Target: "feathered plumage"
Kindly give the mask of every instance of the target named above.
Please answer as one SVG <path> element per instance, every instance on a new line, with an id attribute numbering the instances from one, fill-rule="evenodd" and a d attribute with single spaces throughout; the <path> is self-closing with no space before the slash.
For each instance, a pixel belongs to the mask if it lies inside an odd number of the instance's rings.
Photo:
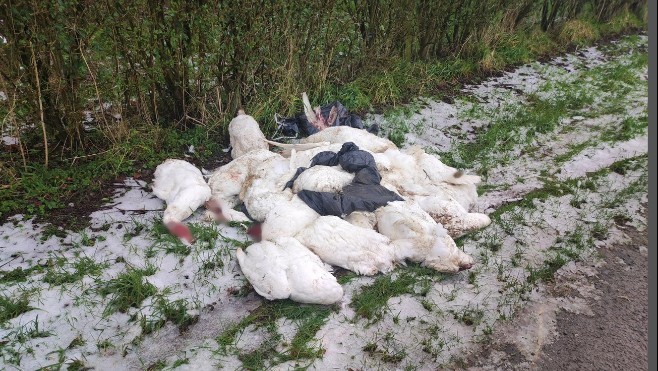
<path id="1" fill-rule="evenodd" d="M 453 199 L 448 200 L 433 196 L 415 196 L 412 199 L 437 222 L 443 225 L 451 237 L 457 238 L 465 234 L 488 226 L 492 222 L 487 215 L 479 213 L 470 213 L 459 203 Z"/>
<path id="2" fill-rule="evenodd" d="M 329 166 L 316 165 L 302 172 L 295 181 L 293 187 L 293 192 L 297 193 L 302 190 L 336 193 L 340 191 L 345 186 L 351 183 L 354 178 L 354 174 L 346 172 L 338 166 L 331 167 Z"/>
<path id="3" fill-rule="evenodd" d="M 390 238 L 395 249 L 396 255 L 398 260 L 408 259 L 417 262 L 441 272 L 456 272 L 460 270 L 471 268 L 474 260 L 468 255 L 459 250 L 454 242 L 445 229 L 415 203 L 410 201 L 396 201 L 376 210 L 378 232 Z"/>
<path id="4" fill-rule="evenodd" d="M 389 239 L 371 229 L 367 229 L 356 226 L 336 216 L 321 216 L 294 236 L 304 245 L 319 256 L 326 263 L 342 267 L 363 275 L 371 275 L 381 272 L 386 273 L 393 269 L 396 258 Z"/>
<path id="5" fill-rule="evenodd" d="M 213 212 L 208 215 L 208 219 L 216 219 L 222 221 L 245 221 L 250 220 L 242 213 L 232 209 L 241 203 L 240 196 L 243 186 L 250 174 L 254 173 L 258 167 L 269 160 L 280 157 L 279 155 L 268 150 L 256 150 L 248 153 L 215 170 L 209 177 L 208 182 L 212 195 L 210 202 Z"/>
<path id="6" fill-rule="evenodd" d="M 154 194 L 159 198 L 165 201 L 167 205 L 163 217 L 163 222 L 171 232 L 189 243 L 193 241 L 190 231 L 182 222 L 191 215 L 195 210 L 206 202 L 211 197 L 211 191 L 200 170 L 193 165 L 183 160 L 172 159 L 168 159 L 157 167 L 154 173 L 154 179 L 151 187 Z"/>
<path id="7" fill-rule="evenodd" d="M 314 254 L 295 239 L 290 237 L 283 237 L 268 241 L 264 241 L 250 245 L 245 251 L 238 249 L 236 253 L 239 264 L 245 276 L 259 294 L 269 300 L 289 298 L 294 301 L 305 303 L 322 304 L 330 304 L 340 301 L 343 295 L 343 289 L 321 260 Z"/>
<path id="8" fill-rule="evenodd" d="M 360 149 L 375 153 L 383 152 L 389 149 L 397 149 L 394 143 L 387 139 L 378 136 L 361 129 L 354 128 L 347 126 L 332 126 L 318 132 L 300 140 L 300 143 L 306 143 L 329 142 L 333 144 L 339 143 L 352 142 L 356 144 Z"/>
<path id="9" fill-rule="evenodd" d="M 269 148 L 264 135 L 259 126 L 258 122 L 251 116 L 246 114 L 241 110 L 236 117 L 231 120 L 228 127 L 230 144 L 232 148 L 231 153 L 231 157 L 235 159 L 249 152 L 257 150 L 268 150 Z"/>

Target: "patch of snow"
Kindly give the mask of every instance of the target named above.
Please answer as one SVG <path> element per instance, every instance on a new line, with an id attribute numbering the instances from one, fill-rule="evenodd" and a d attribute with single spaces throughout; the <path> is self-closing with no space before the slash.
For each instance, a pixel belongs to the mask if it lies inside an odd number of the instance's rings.
<path id="1" fill-rule="evenodd" d="M 593 172 L 602 168 L 608 167 L 617 161 L 642 155 L 648 153 L 648 136 L 637 137 L 627 141 L 610 145 L 608 144 L 602 144 L 598 146 L 588 148 L 575 157 L 568 161 L 563 167 L 558 177 L 561 180 L 570 178 L 581 177 L 589 172 Z"/>
<path id="2" fill-rule="evenodd" d="M 4 136 L 3 134 L 2 139 L 2 144 L 8 146 L 18 145 L 19 141 L 18 138 L 11 136 Z"/>

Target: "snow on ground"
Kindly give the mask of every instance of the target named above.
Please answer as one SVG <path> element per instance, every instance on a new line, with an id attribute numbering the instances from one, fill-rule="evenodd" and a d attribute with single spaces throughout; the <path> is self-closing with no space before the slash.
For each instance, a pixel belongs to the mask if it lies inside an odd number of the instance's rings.
<path id="1" fill-rule="evenodd" d="M 457 155 L 461 144 L 474 142 L 503 117 L 521 114 L 533 99 L 560 99 L 566 88 L 592 92 L 593 97 L 585 106 L 566 109 L 554 131 L 530 135 L 527 128 L 517 128 L 515 145 L 503 151 L 494 147 L 468 171 L 487 171 L 476 210 L 492 215 L 493 225 L 460 241 L 465 251 L 477 259 L 472 270 L 447 276 L 425 272 L 419 267 L 400 268 L 388 276 L 358 277 L 346 281 L 344 301 L 327 312 L 315 306 L 321 322 L 313 328 L 310 317 L 284 312 L 302 305 L 283 303 L 280 308 L 266 303 L 247 286 L 235 259 L 235 249 L 247 241 L 243 227 L 218 226 L 204 221 L 199 210 L 190 220 L 199 241 L 189 248 L 168 235 L 159 223 L 164 204 L 150 193 L 146 183 L 131 178 L 116 186 L 116 193 L 104 208 L 92 214 L 90 226 L 82 231 L 63 231 L 16 215 L 0 227 L 0 303 L 7 309 L 23 306 L 16 314 L 0 320 L 0 363 L 4 369 L 30 369 L 64 365 L 123 370 L 175 368 L 200 370 L 268 367 L 281 370 L 310 365 L 312 369 L 433 369 L 455 361 L 523 307 L 549 301 L 553 307 L 589 313 L 581 298 L 547 299 L 542 283 L 548 273 L 562 275 L 583 268 L 573 261 L 595 260 L 596 249 L 625 237 L 611 220 L 617 217 L 638 228 L 647 229 L 641 214 L 647 199 L 646 178 L 647 124 L 630 137 L 616 138 L 610 131 L 646 117 L 646 67 L 632 70 L 641 78 L 618 103 L 622 110 L 613 110 L 608 102 L 615 96 L 588 72 L 609 66 L 627 66 L 648 41 L 645 36 L 626 39 L 606 49 L 592 47 L 542 63 L 534 63 L 463 89 L 464 96 L 451 104 L 423 99 L 417 112 L 405 117 L 374 115 L 366 121 L 380 123 L 385 131 L 406 129 L 405 145 L 419 144 L 435 153 Z M 413 269 L 414 283 L 400 294 L 391 295 L 385 306 L 364 319 L 357 299 L 376 284 L 402 282 Z M 519 340 L 521 352 L 529 357 L 537 347 L 536 339 L 550 339 L 550 327 L 520 320 L 534 336 Z M 310 331 L 304 350 L 319 357 L 296 355 L 284 359 L 304 336 Z M 596 294 L 581 286 L 582 297 Z"/>

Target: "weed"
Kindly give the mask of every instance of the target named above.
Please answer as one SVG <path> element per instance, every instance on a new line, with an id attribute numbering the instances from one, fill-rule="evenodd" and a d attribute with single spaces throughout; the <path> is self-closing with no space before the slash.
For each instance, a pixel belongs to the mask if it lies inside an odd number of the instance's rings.
<path id="1" fill-rule="evenodd" d="M 354 272 L 345 270 L 344 269 L 341 273 L 336 275 L 337 281 L 340 285 L 344 285 L 355 279 L 359 277 L 359 275 Z"/>
<path id="2" fill-rule="evenodd" d="M 597 221 L 591 228 L 590 233 L 592 237 L 598 240 L 606 240 L 609 234 L 609 227 L 600 222 Z"/>
<path id="3" fill-rule="evenodd" d="M 477 275 L 475 271 L 470 271 L 468 275 L 468 280 L 469 284 L 474 285 L 476 284 Z"/>
<path id="4" fill-rule="evenodd" d="M 393 279 L 391 275 L 386 275 L 377 277 L 372 285 L 361 288 L 359 292 L 355 293 L 350 304 L 355 310 L 356 315 L 370 320 L 374 320 L 380 318 L 382 314 L 382 309 L 386 306 L 389 299 L 393 297 L 408 293 L 412 293 L 412 287 L 416 280 L 412 275 L 401 274 L 397 279 Z"/>
<path id="5" fill-rule="evenodd" d="M 110 340 L 106 339 L 96 344 L 97 348 L 101 351 L 104 351 L 114 347 L 114 346 Z"/>
<path id="6" fill-rule="evenodd" d="M 182 332 L 198 321 L 198 315 L 190 315 L 188 312 L 189 303 L 184 299 L 180 299 L 170 302 L 165 299 L 163 295 L 158 295 L 157 299 L 155 299 L 155 320 L 147 320 L 146 317 L 142 317 L 140 321 L 143 334 L 149 334 L 158 330 L 168 321 L 170 321 L 178 327 L 180 332 Z"/>
<path id="7" fill-rule="evenodd" d="M 172 368 L 176 368 L 183 365 L 188 364 L 189 364 L 189 359 L 187 358 L 181 358 L 183 359 L 178 359 L 172 364 Z"/>
<path id="8" fill-rule="evenodd" d="M 150 365 L 145 369 L 148 371 L 156 371 L 163 370 L 166 366 L 166 362 L 162 360 L 160 360 Z"/>
<path id="9" fill-rule="evenodd" d="M 78 335 L 77 337 L 73 339 L 67 348 L 68 349 L 73 349 L 73 348 L 82 346 L 86 343 L 85 342 L 82 336 L 83 335 Z"/>
<path id="10" fill-rule="evenodd" d="M 67 364 L 68 368 L 68 370 L 75 371 L 83 371 L 91 369 L 85 365 L 84 362 L 78 359 L 73 360 Z"/>
<path id="11" fill-rule="evenodd" d="M 68 235 L 66 231 L 52 224 L 47 224 L 44 228 L 41 234 L 40 241 L 44 242 L 50 238 L 51 236 L 55 236 L 59 238 L 64 238 Z"/>
<path id="12" fill-rule="evenodd" d="M 407 355 L 406 350 L 396 350 L 390 351 L 387 349 L 380 349 L 377 344 L 373 343 L 368 343 L 361 349 L 365 352 L 375 355 L 379 356 L 384 362 L 393 363 L 400 363 Z"/>
<path id="13" fill-rule="evenodd" d="M 31 339 L 40 338 L 45 338 L 54 335 L 51 331 L 45 331 L 39 328 L 39 322 L 38 315 L 35 319 L 18 328 L 18 329 L 12 332 L 15 337 L 16 341 L 20 343 L 25 343 Z"/>
<path id="14" fill-rule="evenodd" d="M 600 134 L 600 139 L 606 142 L 620 142 L 629 140 L 645 133 L 648 127 L 648 116 L 639 117 L 627 117 L 623 119 L 619 125 L 611 125 L 604 131 Z"/>
<path id="15" fill-rule="evenodd" d="M 435 305 L 430 301 L 426 299 L 422 299 L 424 300 L 421 300 L 421 304 L 426 311 L 431 312 L 434 310 Z"/>
<path id="16" fill-rule="evenodd" d="M 564 153 L 554 157 L 555 164 L 558 165 L 566 162 L 571 159 L 576 155 L 580 153 L 585 149 L 591 146 L 593 142 L 591 140 L 587 140 L 576 144 L 570 145 L 568 150 Z"/>

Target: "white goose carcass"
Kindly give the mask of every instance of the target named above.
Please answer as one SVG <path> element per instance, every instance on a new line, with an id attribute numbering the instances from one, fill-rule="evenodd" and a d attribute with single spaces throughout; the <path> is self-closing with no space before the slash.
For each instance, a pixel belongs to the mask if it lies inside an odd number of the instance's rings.
<path id="1" fill-rule="evenodd" d="M 231 153 L 231 157 L 235 159 L 249 152 L 257 150 L 269 150 L 269 146 L 263 133 L 260 129 L 258 122 L 251 116 L 246 114 L 243 110 L 239 110 L 237 116 L 230 121 L 228 128 L 230 144 L 232 148 Z"/>
<path id="2" fill-rule="evenodd" d="M 344 220 L 356 226 L 367 229 L 376 229 L 377 220 L 374 212 L 360 211 L 355 211 L 344 217 Z"/>
<path id="3" fill-rule="evenodd" d="M 476 185 L 481 182 L 481 178 L 476 175 L 465 174 L 461 171 L 455 168 L 446 165 L 437 157 L 427 153 L 419 146 L 413 146 L 405 150 L 406 153 L 414 157 L 421 172 L 426 175 L 430 184 L 440 187 L 445 192 L 451 196 L 462 205 L 468 211 L 476 201 L 478 196 Z"/>
<path id="4" fill-rule="evenodd" d="M 154 194 L 159 198 L 165 201 L 166 207 L 163 217 L 163 222 L 171 233 L 188 243 L 193 243 L 193 237 L 187 226 L 181 223 L 187 218 L 192 215 L 195 210 L 206 202 L 211 196 L 211 190 L 199 169 L 186 161 L 174 159 L 169 159 L 157 166 L 154 175 L 154 179 L 151 187 Z"/>
<path id="5" fill-rule="evenodd" d="M 219 221 L 246 221 L 250 220 L 242 213 L 232 209 L 241 203 L 240 197 L 244 184 L 252 173 L 263 163 L 273 158 L 280 157 L 279 155 L 268 150 L 256 150 L 248 153 L 215 170 L 210 176 L 208 182 L 212 195 L 205 207 L 210 211 L 206 216 L 210 219 L 215 219 Z"/>
<path id="6" fill-rule="evenodd" d="M 477 199 L 476 185 L 480 180 L 479 176 L 466 175 L 454 168 L 445 165 L 437 158 L 424 152 L 419 148 L 412 148 L 408 152 L 395 150 L 390 150 L 380 154 L 373 154 L 379 170 L 382 176 L 382 184 L 390 184 L 397 190 L 401 196 L 417 201 L 420 207 L 431 215 L 434 220 L 442 224 L 448 231 L 451 236 L 455 238 L 471 231 L 485 227 L 490 224 L 490 220 L 486 215 L 478 213 L 469 213 L 468 209 Z"/>
<path id="7" fill-rule="evenodd" d="M 295 194 L 289 201 L 279 203 L 270 210 L 262 224 L 257 226 L 251 234 L 257 240 L 273 240 L 279 237 L 287 237 L 294 236 L 317 219 L 320 215 L 310 207 Z"/>
<path id="8" fill-rule="evenodd" d="M 486 214 L 478 213 L 468 213 L 461 204 L 453 199 L 448 199 L 438 196 L 413 196 L 412 199 L 437 222 L 443 225 L 451 237 L 457 238 L 473 231 L 481 229 L 487 226 L 491 223 L 491 219 Z"/>
<path id="9" fill-rule="evenodd" d="M 320 143 L 316 142 L 307 144 L 288 144 L 267 140 L 258 123 L 252 116 L 246 114 L 244 110 L 239 110 L 237 116 L 231 120 L 228 127 L 230 144 L 232 149 L 231 156 L 234 160 L 252 151 L 265 150 L 269 150 L 269 144 L 273 145 L 288 149 L 288 150 L 295 149 L 302 150 L 330 144 L 328 142 Z"/>
<path id="10" fill-rule="evenodd" d="M 280 203 L 289 202 L 292 197 L 292 190 L 284 188 L 286 184 L 292 177 L 294 173 L 290 167 L 290 163 L 288 159 L 282 157 L 277 154 L 254 167 L 245 181 L 240 194 L 240 199 L 244 204 L 251 218 L 259 222 L 263 222 L 270 210 Z"/>
<path id="11" fill-rule="evenodd" d="M 336 216 L 321 216 L 314 221 L 295 236 L 301 243 L 319 256 L 324 262 L 350 270 L 362 275 L 372 275 L 379 272 L 386 273 L 394 269 L 396 257 L 395 252 L 388 238 L 371 229 L 367 229 L 356 226 Z"/>
<path id="12" fill-rule="evenodd" d="M 340 144 L 348 142 L 354 142 L 360 149 L 375 153 L 380 153 L 390 149 L 397 149 L 396 145 L 388 139 L 380 137 L 365 130 L 354 128 L 347 126 L 333 126 L 325 129 L 300 140 L 299 143 L 306 144 L 322 142 L 329 142 L 332 144 Z"/>
<path id="13" fill-rule="evenodd" d="M 416 203 L 409 201 L 396 201 L 376 210 L 378 232 L 391 239 L 396 252 L 397 259 L 401 261 L 408 259 L 441 272 L 454 272 L 471 268 L 474 262 L 472 258 L 459 249 L 443 227 L 437 223 L 423 210 Z"/>
<path id="14" fill-rule="evenodd" d="M 302 190 L 336 193 L 342 190 L 347 185 L 352 183 L 355 175 L 347 172 L 341 169 L 340 166 L 329 166 L 317 165 L 307 169 L 298 176 L 293 185 L 293 192 L 297 193 Z"/>
<path id="15" fill-rule="evenodd" d="M 292 150 L 285 150 L 280 153 L 285 157 L 289 157 L 291 161 L 291 167 L 297 168 L 302 167 L 309 167 L 312 162 L 312 158 L 320 152 L 329 151 L 337 153 L 342 147 L 343 143 L 337 143 L 333 144 L 327 144 L 320 146 L 315 147 L 302 150 L 297 150 L 293 159 L 292 155 L 291 157 Z"/>
<path id="16" fill-rule="evenodd" d="M 343 289 L 321 260 L 314 254 L 295 239 L 290 237 L 283 237 L 268 241 L 264 241 L 250 245 L 245 251 L 238 249 L 236 253 L 238 261 L 242 271 L 257 293 L 269 300 L 284 299 L 289 298 L 294 301 L 303 303 L 322 304 L 332 304 L 341 300 L 343 293 Z"/>

